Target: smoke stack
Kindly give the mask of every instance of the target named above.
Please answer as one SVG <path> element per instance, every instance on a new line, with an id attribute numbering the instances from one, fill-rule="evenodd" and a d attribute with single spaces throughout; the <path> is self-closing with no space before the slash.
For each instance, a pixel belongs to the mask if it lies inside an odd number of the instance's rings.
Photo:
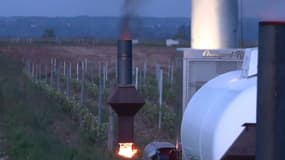
<path id="1" fill-rule="evenodd" d="M 118 40 L 118 48 L 117 46 L 118 52 L 118 73 L 118 84 L 121 85 L 128 85 L 132 84 L 132 40 Z"/>
<path id="2" fill-rule="evenodd" d="M 238 44 L 237 42 L 238 20 L 238 2 L 235 0 L 192 0 L 192 11 L 191 36 L 192 34 L 191 41 L 191 47 L 195 49 L 217 49 L 232 48 L 236 48 Z"/>
<path id="3" fill-rule="evenodd" d="M 258 86 L 257 109 L 257 142 L 256 146 L 257 150 L 256 155 L 257 160 L 285 160 L 285 154 L 284 150 L 285 146 L 285 129 L 284 125 L 285 119 L 285 82 L 285 53 L 285 22 L 261 22 L 259 25 L 259 51 L 258 74 Z"/>

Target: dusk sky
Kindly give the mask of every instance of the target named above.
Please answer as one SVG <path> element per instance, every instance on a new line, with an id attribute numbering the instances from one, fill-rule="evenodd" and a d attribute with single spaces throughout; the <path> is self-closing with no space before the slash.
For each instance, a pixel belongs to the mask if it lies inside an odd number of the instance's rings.
<path id="1" fill-rule="evenodd" d="M 121 16 L 122 10 L 123 0 L 0 0 L 1 3 L 0 8 L 0 16 L 52 16 L 50 17 L 59 16 L 77 16 L 81 15 L 96 16 Z M 137 13 L 142 16 L 161 17 L 190 17 L 190 12 L 191 0 L 133 0 L 138 4 L 137 9 Z M 264 19 L 269 18 L 276 17 L 280 18 L 285 18 L 285 0 L 244 0 L 243 8 L 245 15 L 253 17 L 260 17 Z"/>

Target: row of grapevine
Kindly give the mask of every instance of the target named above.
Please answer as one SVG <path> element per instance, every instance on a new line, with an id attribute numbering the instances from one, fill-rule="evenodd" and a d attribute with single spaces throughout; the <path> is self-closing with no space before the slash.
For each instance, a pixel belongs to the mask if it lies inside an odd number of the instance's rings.
<path id="1" fill-rule="evenodd" d="M 28 59 L 23 60 L 25 73 L 33 80 L 38 87 L 46 91 L 54 99 L 62 103 L 63 109 L 69 112 L 80 120 L 80 126 L 96 139 L 105 140 L 106 138 L 108 127 L 110 133 L 110 129 L 114 128 L 112 123 L 113 119 L 111 115 L 113 114 L 111 110 L 107 108 L 107 98 L 111 90 L 116 86 L 117 72 L 116 65 L 109 64 L 105 62 L 94 63 L 90 62 L 86 59 L 80 62 L 76 63 L 69 62 L 52 58 L 48 64 L 38 64 L 35 62 Z M 169 109 L 173 98 L 173 88 L 172 90 L 174 84 L 173 79 L 174 66 L 171 62 L 167 67 L 162 68 L 160 64 L 156 64 L 154 69 L 150 69 L 149 64 L 145 61 L 143 64 L 137 65 L 133 68 L 133 74 L 134 84 L 138 91 L 145 96 L 148 104 L 154 104 L 148 106 L 154 106 L 159 108 L 152 111 L 153 113 L 146 115 L 149 119 L 158 113 L 157 122 L 157 128 L 169 128 L 169 124 L 176 125 L 171 122 L 165 122 L 163 121 L 169 119 L 173 121 L 175 114 Z"/>

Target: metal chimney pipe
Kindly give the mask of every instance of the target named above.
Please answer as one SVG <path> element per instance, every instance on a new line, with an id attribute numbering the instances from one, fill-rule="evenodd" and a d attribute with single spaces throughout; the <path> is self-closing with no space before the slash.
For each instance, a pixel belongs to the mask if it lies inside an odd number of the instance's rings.
<path id="1" fill-rule="evenodd" d="M 118 86 L 110 96 L 108 102 L 112 106 L 113 110 L 117 113 L 118 117 L 118 143 L 134 143 L 134 117 L 135 115 L 145 103 L 144 98 L 138 93 L 136 89 L 132 84 L 132 40 L 118 40 L 118 79 Z"/>
<path id="2" fill-rule="evenodd" d="M 118 52 L 118 68 L 117 66 L 118 72 L 118 84 L 121 85 L 125 85 L 132 84 L 132 40 L 118 40 L 118 48 L 117 46 Z"/>
<path id="3" fill-rule="evenodd" d="M 285 124 L 284 126 L 285 118 L 285 57 L 285 22 L 260 22 L 259 27 L 259 53 L 258 76 L 258 85 L 257 108 L 257 133 L 256 156 L 257 160 L 285 160 L 285 154 L 284 150 L 285 146 Z"/>

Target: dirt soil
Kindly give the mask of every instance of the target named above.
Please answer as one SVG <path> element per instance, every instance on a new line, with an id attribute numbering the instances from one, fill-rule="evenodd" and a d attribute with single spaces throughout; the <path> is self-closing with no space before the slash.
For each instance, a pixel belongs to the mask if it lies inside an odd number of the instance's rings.
<path id="1" fill-rule="evenodd" d="M 117 53 L 117 49 L 115 45 L 110 45 L 88 46 L 47 46 L 25 45 L 13 45 L 9 46 L 0 46 L 0 52 L 16 58 L 26 59 L 42 64 L 49 64 L 51 58 L 56 58 L 63 61 L 64 60 L 69 62 L 76 63 L 86 59 L 90 62 L 95 62 L 93 63 L 102 62 L 107 62 L 110 64 L 115 64 L 116 60 Z M 156 62 L 165 67 L 171 62 L 173 61 L 176 53 L 176 48 L 171 47 L 155 46 L 146 46 L 137 45 L 133 46 L 134 65 L 140 65 L 147 61 L 150 67 L 154 67 Z"/>

